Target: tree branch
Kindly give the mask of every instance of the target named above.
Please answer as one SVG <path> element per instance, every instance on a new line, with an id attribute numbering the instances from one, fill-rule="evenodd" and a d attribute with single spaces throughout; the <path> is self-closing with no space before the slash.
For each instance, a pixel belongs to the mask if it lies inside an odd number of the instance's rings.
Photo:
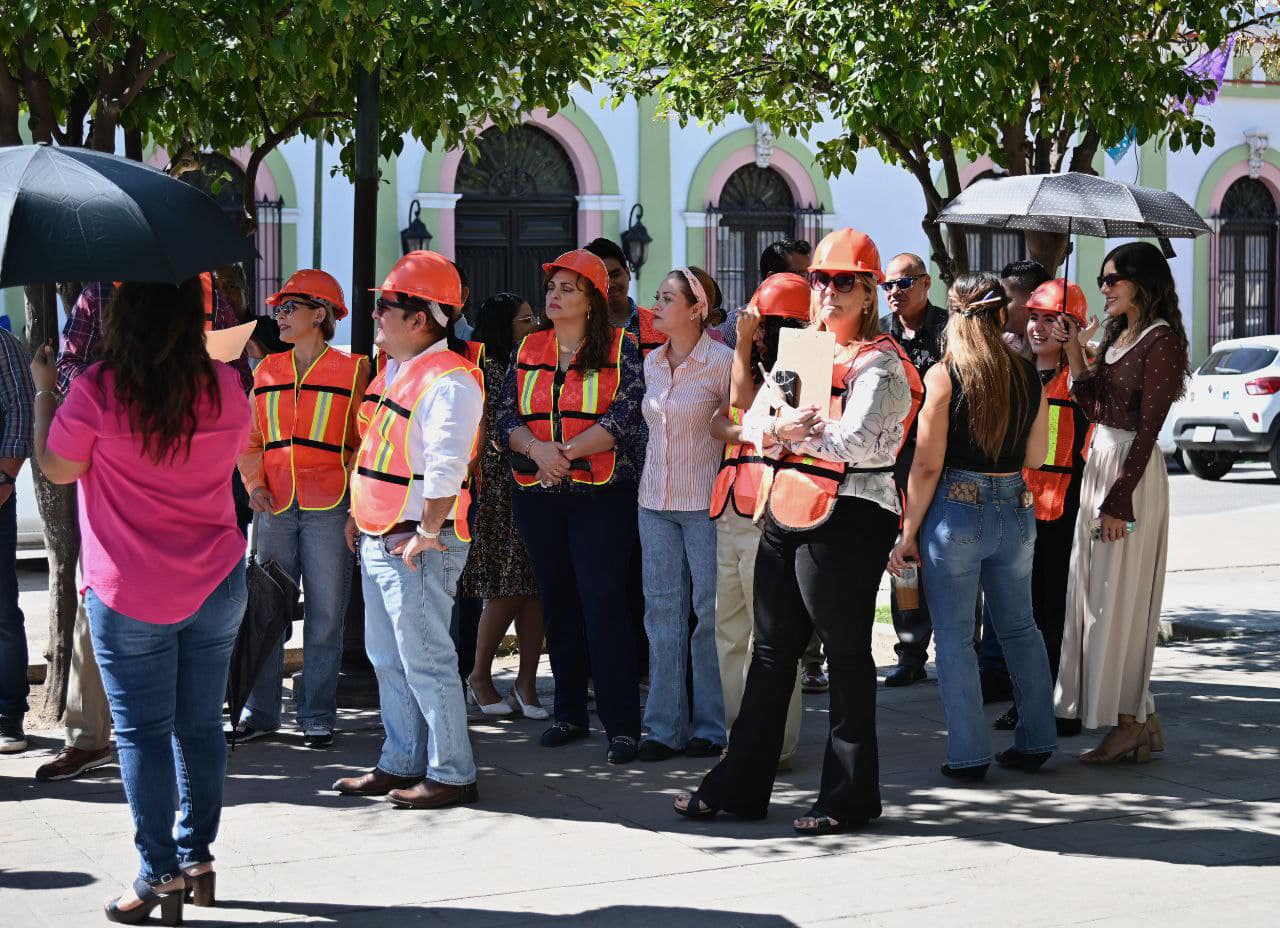
<path id="1" fill-rule="evenodd" d="M 120 99 L 119 109 L 123 110 L 133 103 L 149 81 L 153 78 L 159 68 L 176 56 L 170 52 L 161 52 L 150 59 L 141 69 L 125 89 Z"/>

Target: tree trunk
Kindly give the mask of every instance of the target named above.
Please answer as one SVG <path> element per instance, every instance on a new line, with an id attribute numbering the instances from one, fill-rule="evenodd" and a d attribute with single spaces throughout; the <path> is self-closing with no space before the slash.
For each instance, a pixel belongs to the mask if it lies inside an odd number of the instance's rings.
<path id="1" fill-rule="evenodd" d="M 1056 277 L 1067 253 L 1068 237 L 1064 234 L 1027 230 L 1024 234 L 1029 257 L 1041 264 L 1052 277 Z"/>
<path id="2" fill-rule="evenodd" d="M 40 712 L 43 721 L 55 725 L 65 711 L 67 684 L 71 665 L 72 643 L 78 600 L 76 577 L 80 546 L 75 485 L 61 486 L 50 483 L 44 476 L 33 457 L 31 464 L 38 508 L 43 522 L 49 577 L 48 641 L 44 655 L 47 666 L 45 700 Z M 33 353 L 45 343 L 57 339 L 57 317 L 55 292 L 52 284 L 25 287 L 28 349 Z"/>

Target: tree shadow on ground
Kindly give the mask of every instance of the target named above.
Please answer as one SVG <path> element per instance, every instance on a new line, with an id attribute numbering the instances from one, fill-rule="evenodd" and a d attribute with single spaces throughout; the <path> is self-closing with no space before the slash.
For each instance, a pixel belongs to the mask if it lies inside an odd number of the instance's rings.
<path id="1" fill-rule="evenodd" d="M 770 914 L 756 914 L 713 909 L 651 905 L 618 905 L 592 909 L 575 914 L 542 914 L 530 912 L 459 908 L 454 906 L 400 905 L 378 909 L 366 906 L 302 902 L 257 902 L 220 900 L 218 906 L 277 916 L 263 921 L 291 920 L 305 918 L 352 928 L 416 925 L 437 925 L 452 928 L 502 928 L 520 926 L 567 928 L 653 928 L 656 924 L 666 928 L 795 928 L 796 923 L 782 916 Z M 188 918 L 185 922 L 209 927 L 244 924 L 243 920 L 222 922 Z M 186 910 L 189 917 L 203 910 Z M 204 911 L 216 914 L 217 909 Z"/>

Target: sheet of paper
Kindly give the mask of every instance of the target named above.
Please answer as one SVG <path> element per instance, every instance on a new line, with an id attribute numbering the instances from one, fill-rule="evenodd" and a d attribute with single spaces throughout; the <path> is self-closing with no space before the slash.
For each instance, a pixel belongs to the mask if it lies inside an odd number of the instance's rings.
<path id="1" fill-rule="evenodd" d="M 799 405 L 814 405 L 825 412 L 830 405 L 831 383 L 835 352 L 835 338 L 831 332 L 806 329 L 780 329 L 777 361 L 774 370 L 794 370 L 800 378 Z"/>
<path id="2" fill-rule="evenodd" d="M 212 359 L 228 363 L 239 359 L 254 331 L 257 322 L 249 322 L 231 328 L 205 332 L 206 350 Z"/>

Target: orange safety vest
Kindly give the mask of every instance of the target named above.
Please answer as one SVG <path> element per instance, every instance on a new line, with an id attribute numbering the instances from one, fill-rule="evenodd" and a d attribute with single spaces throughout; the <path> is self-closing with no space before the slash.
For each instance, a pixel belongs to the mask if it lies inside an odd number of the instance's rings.
<path id="1" fill-rule="evenodd" d="M 893 472 L 893 467 L 855 468 L 843 463 L 788 453 L 777 460 L 771 473 L 772 477 L 761 484 L 761 499 L 757 502 L 766 504 L 775 521 L 784 528 L 805 529 L 816 527 L 827 520 L 834 508 L 841 483 L 848 473 Z M 848 385 L 861 371 L 863 358 L 870 360 L 871 353 L 890 352 L 898 355 L 909 384 L 911 405 L 903 424 L 904 443 L 923 401 L 924 391 L 919 373 L 892 336 L 882 334 L 863 345 L 854 357 L 846 361 L 837 361 L 833 368 L 829 416 L 837 420 L 843 413 Z"/>
<path id="2" fill-rule="evenodd" d="M 752 520 L 754 516 L 760 487 L 770 462 L 752 444 L 727 444 L 713 487 L 710 508 L 710 518 L 719 518 L 731 501 L 734 511 L 739 515 Z M 731 421 L 740 426 L 742 418 L 742 410 L 731 407 L 729 413 Z"/>
<path id="3" fill-rule="evenodd" d="M 202 294 L 202 304 L 204 316 L 204 331 L 213 331 L 215 317 L 215 291 L 214 276 L 212 272 L 204 272 L 199 275 Z"/>
<path id="4" fill-rule="evenodd" d="M 1052 521 L 1060 518 L 1064 511 L 1066 495 L 1073 476 L 1072 461 L 1075 438 L 1075 403 L 1071 400 L 1068 384 L 1068 369 L 1064 367 L 1045 388 L 1049 416 L 1048 423 L 1048 450 L 1043 464 L 1038 469 L 1024 468 L 1023 473 L 1025 483 L 1033 495 L 1036 517 L 1039 521 Z M 1088 435 L 1083 445 L 1088 446 Z"/>
<path id="5" fill-rule="evenodd" d="M 558 342 L 553 329 L 535 332 L 522 339 L 516 354 L 516 382 L 517 410 L 525 424 L 539 441 L 570 442 L 595 424 L 611 405 L 620 384 L 623 329 L 614 329 L 606 364 L 596 371 L 585 373 L 572 366 L 565 374 L 563 384 L 557 395 L 555 385 L 558 362 Z M 615 449 L 609 449 L 572 462 L 570 476 L 575 482 L 596 485 L 608 484 L 613 478 L 616 460 Z M 538 484 L 538 476 L 513 469 L 514 479 L 520 487 L 531 487 Z"/>
<path id="6" fill-rule="evenodd" d="M 653 350 L 668 341 L 669 336 L 657 330 L 654 324 L 654 314 L 652 310 L 644 307 L 637 307 L 637 311 L 639 334 L 639 346 L 642 356 L 646 356 Z"/>
<path id="7" fill-rule="evenodd" d="M 395 381 L 387 388 L 385 366 L 370 386 L 357 416 L 361 439 L 356 468 L 351 480 L 351 509 L 358 526 L 365 534 L 382 535 L 402 520 L 413 480 L 422 480 L 422 475 L 413 473 L 408 453 L 408 444 L 413 418 L 422 399 L 437 379 L 455 371 L 465 371 L 484 389 L 482 371 L 465 358 L 449 349 L 415 357 L 401 365 Z M 456 536 L 465 542 L 472 540 L 464 517 L 470 506 L 470 494 L 465 486 L 460 489 L 450 516 Z M 469 457 L 473 457 L 480 433 L 478 426 Z"/>
<path id="8" fill-rule="evenodd" d="M 329 510 L 340 504 L 347 491 L 347 428 L 353 395 L 363 359 L 328 346 L 299 379 L 293 351 L 266 356 L 256 369 L 252 393 L 263 442 L 263 468 L 266 485 L 278 505 L 277 514 L 288 509 L 296 497 L 301 510 Z"/>

